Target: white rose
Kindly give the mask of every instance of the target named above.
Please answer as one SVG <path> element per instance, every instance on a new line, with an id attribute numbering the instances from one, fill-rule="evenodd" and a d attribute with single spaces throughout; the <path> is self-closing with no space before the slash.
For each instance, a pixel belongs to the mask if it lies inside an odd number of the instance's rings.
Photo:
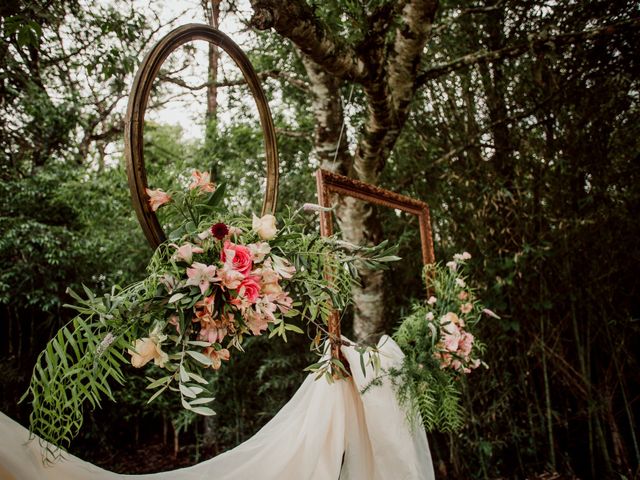
<path id="1" fill-rule="evenodd" d="M 252 228 L 258 235 L 262 240 L 270 240 L 274 238 L 276 234 L 277 230 L 276 225 L 276 219 L 272 214 L 267 214 L 260 218 L 254 215 L 253 214 Z"/>

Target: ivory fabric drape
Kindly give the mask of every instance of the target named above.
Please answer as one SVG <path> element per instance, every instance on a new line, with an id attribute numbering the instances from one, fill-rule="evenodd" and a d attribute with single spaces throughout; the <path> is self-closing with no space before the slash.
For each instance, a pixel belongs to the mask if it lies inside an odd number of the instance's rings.
<path id="1" fill-rule="evenodd" d="M 398 404 L 388 379 L 361 395 L 360 390 L 371 380 L 373 373 L 369 366 L 366 377 L 361 370 L 359 355 L 353 347 L 342 347 L 343 354 L 352 366 L 353 378 L 329 384 L 324 378 L 316 381 L 312 375 L 308 376 L 291 400 L 255 435 L 235 448 L 211 459 L 190 467 L 161 473 L 141 475 L 124 475 L 107 471 L 71 455 L 52 465 L 43 465 L 41 448 L 37 440 L 28 441 L 28 431 L 5 415 L 0 413 L 0 479 L 26 480 L 31 479 L 56 480 L 104 479 L 185 480 L 207 479 L 216 480 L 338 480 L 434 480 L 433 467 L 426 436 L 419 418 L 410 426 L 404 411 Z M 393 340 L 385 336 L 380 341 L 381 361 L 383 368 L 402 361 L 402 353 Z"/>

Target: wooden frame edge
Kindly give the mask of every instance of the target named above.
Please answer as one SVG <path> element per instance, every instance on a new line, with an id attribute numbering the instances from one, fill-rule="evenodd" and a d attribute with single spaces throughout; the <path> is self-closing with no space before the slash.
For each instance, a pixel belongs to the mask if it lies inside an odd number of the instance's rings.
<path id="1" fill-rule="evenodd" d="M 318 202 L 321 207 L 331 208 L 331 197 L 333 193 L 354 198 L 377 205 L 399 210 L 418 216 L 422 258 L 424 266 L 435 263 L 435 259 L 429 208 L 425 202 L 354 179 L 325 170 L 319 169 L 315 172 Z M 340 351 L 341 336 L 338 312 L 334 310 L 329 319 L 328 329 L 331 343 L 331 353 L 334 358 L 341 358 Z M 333 232 L 332 211 L 321 211 L 320 216 L 320 230 L 321 236 L 331 236 Z M 430 290 L 427 286 L 427 295 Z"/>

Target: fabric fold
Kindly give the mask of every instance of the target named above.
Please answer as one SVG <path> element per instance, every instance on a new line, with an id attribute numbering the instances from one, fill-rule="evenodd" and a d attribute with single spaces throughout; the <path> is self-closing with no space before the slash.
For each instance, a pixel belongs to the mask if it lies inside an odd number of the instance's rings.
<path id="1" fill-rule="evenodd" d="M 352 347 L 343 347 L 343 354 L 352 366 L 353 378 L 329 383 L 323 378 L 316 381 L 313 375 L 308 376 L 290 401 L 255 435 L 233 449 L 194 466 L 161 473 L 141 475 L 125 475 L 107 471 L 69 454 L 62 460 L 51 465 L 43 465 L 41 448 L 38 440 L 29 441 L 27 430 L 5 415 L 0 413 L 0 479 L 77 480 L 139 479 L 144 480 L 201 480 L 214 478 L 218 480 L 246 480 L 250 479 L 273 480 L 373 480 L 434 479 L 433 470 L 426 436 L 419 422 L 411 426 L 396 400 L 390 382 L 371 388 L 363 396 L 359 393 L 374 377 L 370 367 L 365 377 L 360 368 L 359 353 Z M 402 361 L 402 353 L 394 341 L 387 337 L 380 341 L 382 367 Z"/>

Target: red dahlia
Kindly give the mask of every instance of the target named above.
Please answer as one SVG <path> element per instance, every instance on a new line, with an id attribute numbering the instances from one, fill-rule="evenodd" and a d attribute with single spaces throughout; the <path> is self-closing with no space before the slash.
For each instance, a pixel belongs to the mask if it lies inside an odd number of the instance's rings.
<path id="1" fill-rule="evenodd" d="M 229 228 L 223 223 L 215 223 L 211 228 L 211 232 L 214 237 L 220 240 L 221 240 L 226 236 L 227 236 L 229 232 Z"/>

